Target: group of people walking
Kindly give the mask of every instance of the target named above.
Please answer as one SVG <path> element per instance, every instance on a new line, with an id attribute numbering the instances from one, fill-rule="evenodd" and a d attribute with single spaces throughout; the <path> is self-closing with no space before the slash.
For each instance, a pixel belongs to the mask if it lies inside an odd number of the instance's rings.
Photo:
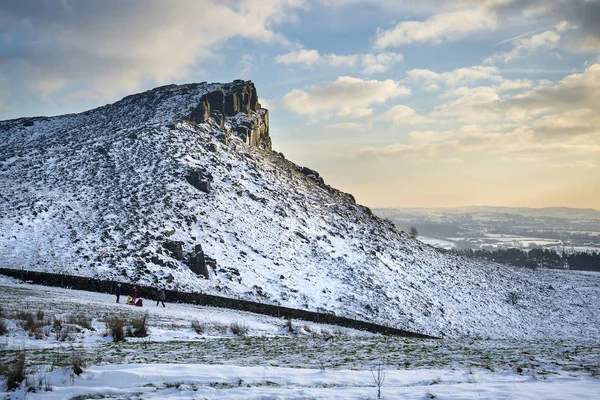
<path id="1" fill-rule="evenodd" d="M 131 305 L 139 306 L 139 307 L 143 306 L 142 298 L 138 298 L 138 295 L 136 286 L 132 286 L 131 293 L 127 298 L 126 304 Z M 165 301 L 166 297 L 164 288 L 158 288 L 156 295 L 157 303 L 157 307 L 161 302 L 164 308 L 165 306 Z M 119 303 L 121 292 L 121 285 L 122 284 L 118 283 L 115 289 L 116 303 Z"/>

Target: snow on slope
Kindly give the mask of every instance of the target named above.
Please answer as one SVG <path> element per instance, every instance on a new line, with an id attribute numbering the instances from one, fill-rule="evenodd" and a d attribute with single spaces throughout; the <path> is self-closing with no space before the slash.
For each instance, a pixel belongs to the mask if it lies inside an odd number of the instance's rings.
<path id="1" fill-rule="evenodd" d="M 0 123 L 0 265 L 150 284 L 163 284 L 171 288 L 205 292 L 313 310 L 320 310 L 432 335 L 508 337 L 590 337 L 598 334 L 592 315 L 600 309 L 597 291 L 578 293 L 545 274 L 447 256 L 395 230 L 392 224 L 373 216 L 368 208 L 355 204 L 353 197 L 325 185 L 315 173 L 301 169 L 278 153 L 247 145 L 234 134 L 227 143 L 222 138 L 225 131 L 262 116 L 265 110 L 228 118 L 224 128 L 210 121 L 197 124 L 187 121 L 204 94 L 230 88 L 223 84 L 193 84 L 158 88 L 85 113 L 49 118 L 17 119 Z M 210 267 L 207 280 L 191 271 L 185 261 L 197 251 L 200 244 Z M 200 191 L 187 181 L 191 170 L 212 176 L 211 192 Z M 582 286 L 598 285 L 599 276 L 582 279 Z M 167 243 L 182 242 L 181 255 Z"/>

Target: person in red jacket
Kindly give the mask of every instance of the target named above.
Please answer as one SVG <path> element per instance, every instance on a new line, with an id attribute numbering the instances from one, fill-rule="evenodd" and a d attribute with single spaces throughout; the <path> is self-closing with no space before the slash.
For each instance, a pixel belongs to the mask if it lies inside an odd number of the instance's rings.
<path id="1" fill-rule="evenodd" d="M 131 294 L 132 300 L 132 304 L 135 304 L 137 296 L 137 293 L 136 286 L 133 286 L 132 289 L 132 296 Z"/>

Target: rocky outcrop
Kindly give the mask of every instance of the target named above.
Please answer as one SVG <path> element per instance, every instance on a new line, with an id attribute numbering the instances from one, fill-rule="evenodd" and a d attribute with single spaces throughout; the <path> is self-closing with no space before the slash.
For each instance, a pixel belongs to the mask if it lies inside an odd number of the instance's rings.
<path id="1" fill-rule="evenodd" d="M 304 175 L 320 184 L 324 184 L 324 180 L 323 179 L 317 171 L 311 169 L 306 167 L 302 167 L 298 166 L 298 170 Z"/>
<path id="2" fill-rule="evenodd" d="M 199 190 L 209 194 L 211 189 L 211 184 L 213 180 L 212 175 L 207 171 L 203 169 L 190 169 L 187 174 L 186 179 L 190 184 Z"/>
<path id="3" fill-rule="evenodd" d="M 192 272 L 193 272 L 197 275 L 202 276 L 206 279 L 208 279 L 208 270 L 206 264 L 205 256 L 201 245 L 197 244 L 194 248 L 194 251 L 190 255 L 187 261 L 187 264 Z"/>
<path id="4" fill-rule="evenodd" d="M 200 103 L 191 112 L 189 119 L 196 123 L 201 123 L 212 119 L 219 127 L 225 128 L 226 123 L 230 125 L 233 133 L 250 145 L 271 151 L 272 147 L 269 131 L 268 110 L 261 108 L 254 84 L 250 81 L 237 80 L 230 84 L 223 85 L 220 89 L 207 93 L 200 99 Z"/>
<path id="5" fill-rule="evenodd" d="M 243 121 L 233 128 L 234 134 L 246 142 L 246 144 L 254 146 L 268 150 L 272 150 L 272 143 L 269 134 L 268 110 L 264 109 L 261 109 L 262 112 L 258 114 L 256 118 Z"/>
<path id="6" fill-rule="evenodd" d="M 171 253 L 173 257 L 177 260 L 183 260 L 184 258 L 183 247 L 183 242 L 179 241 L 172 241 L 168 240 L 163 242 L 162 246 Z"/>

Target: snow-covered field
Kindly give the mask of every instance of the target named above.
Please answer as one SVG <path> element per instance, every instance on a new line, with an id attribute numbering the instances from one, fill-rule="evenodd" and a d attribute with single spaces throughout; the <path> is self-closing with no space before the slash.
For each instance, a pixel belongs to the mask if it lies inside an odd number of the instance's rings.
<path id="1" fill-rule="evenodd" d="M 110 295 L 25 284 L 6 278 L 0 278 L 0 299 L 8 332 L 0 337 L 0 365 L 11 365 L 19 354 L 25 354 L 29 393 L 24 384 L 15 392 L 0 392 L 0 398 L 55 399 L 119 398 L 146 399 L 194 398 L 209 399 L 377 399 L 377 389 L 372 370 L 380 364 L 386 376 L 381 389 L 383 399 L 597 399 L 600 392 L 600 340 L 489 340 L 468 338 L 447 340 L 422 340 L 388 337 L 302 321 L 291 321 L 294 333 L 290 333 L 283 319 L 236 311 L 184 304 L 168 304 L 164 309 L 143 296 L 145 307 L 139 308 L 115 303 L 115 297 Z M 148 312 L 149 336 L 116 343 L 106 333 L 105 318 L 116 315 L 127 317 L 142 315 Z M 84 315 L 90 320 L 89 329 L 74 324 L 68 335 L 61 338 L 52 320 L 60 319 L 64 330 L 71 315 Z M 17 311 L 30 311 L 37 319 L 46 320 L 37 333 L 26 331 L 15 315 Z M 72 360 L 82 360 L 85 365 L 83 374 L 73 375 Z M 246 335 L 233 335 L 230 326 L 233 322 L 248 328 Z M 199 335 L 191 327 L 191 321 L 197 321 L 205 330 Z"/>
<path id="2" fill-rule="evenodd" d="M 46 376 L 53 391 L 29 393 L 26 399 L 109 398 L 156 399 L 303 399 L 377 399 L 377 389 L 370 371 L 342 370 L 325 370 L 297 368 L 275 368 L 266 366 L 248 367 L 236 367 L 221 365 L 135 364 L 92 367 L 73 380 L 65 370 L 58 370 Z M 535 377 L 510 373 L 498 373 L 482 370 L 421 369 L 417 370 L 386 370 L 381 392 L 381 399 L 518 399 L 527 400 L 552 399 L 563 400 L 597 399 L 600 388 L 600 383 L 597 378 L 564 376 L 558 375 Z"/>

